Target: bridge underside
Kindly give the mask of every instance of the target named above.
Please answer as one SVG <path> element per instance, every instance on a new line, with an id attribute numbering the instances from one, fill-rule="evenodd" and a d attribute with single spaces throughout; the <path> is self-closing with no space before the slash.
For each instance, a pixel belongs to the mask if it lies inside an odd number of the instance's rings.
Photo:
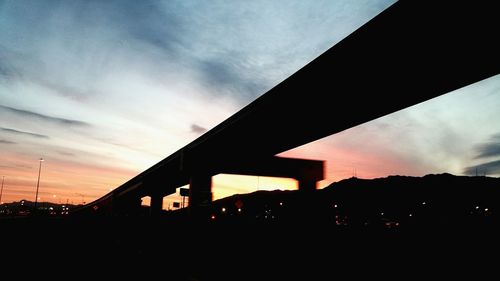
<path id="1" fill-rule="evenodd" d="M 398 1 L 393 5 L 313 61 L 237 113 L 186 146 L 104 196 L 84 208 L 107 206 L 107 210 L 115 209 L 128 199 L 156 192 L 161 195 L 172 193 L 176 187 L 190 183 L 192 191 L 191 201 L 201 205 L 212 196 L 206 191 L 212 175 L 230 170 L 233 165 L 239 168 L 245 167 L 247 163 L 257 163 L 259 159 L 268 159 L 282 152 L 419 103 L 500 73 L 500 68 L 497 11 L 494 1 L 469 2 L 465 1 Z M 312 185 L 305 180 L 301 186 Z M 160 204 L 154 200 L 155 209 Z M 248 166 L 249 171 L 256 168 Z"/>
<path id="2" fill-rule="evenodd" d="M 163 197 L 175 193 L 177 188 L 184 185 L 189 184 L 190 188 L 189 201 L 190 208 L 197 207 L 205 207 L 210 205 L 212 201 L 212 177 L 218 174 L 229 174 L 280 177 L 296 179 L 299 184 L 299 190 L 312 190 L 316 189 L 317 182 L 324 179 L 324 161 L 277 157 L 264 158 L 254 161 L 246 161 L 239 165 L 229 165 L 216 170 L 212 170 L 198 171 L 189 177 L 184 177 L 175 181 L 170 180 L 158 181 L 148 181 L 142 182 L 122 193 L 117 197 L 113 199 L 113 213 L 122 215 L 127 214 L 135 214 L 140 213 L 141 198 L 145 196 L 151 196 L 150 210 L 153 215 L 161 212 L 162 208 Z"/>

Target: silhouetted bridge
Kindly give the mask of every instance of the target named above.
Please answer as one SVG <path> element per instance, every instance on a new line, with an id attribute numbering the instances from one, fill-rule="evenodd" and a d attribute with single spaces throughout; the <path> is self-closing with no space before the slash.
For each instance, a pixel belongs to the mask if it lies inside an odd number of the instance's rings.
<path id="1" fill-rule="evenodd" d="M 99 199 L 85 206 L 80 211 L 113 214 L 127 214 L 135 212 L 140 206 L 140 197 L 151 196 L 151 211 L 161 211 L 162 197 L 174 193 L 177 187 L 190 184 L 189 206 L 194 208 L 210 204 L 212 199 L 211 186 L 211 176 L 221 173 L 227 173 L 289 177 L 299 180 L 299 189 L 315 189 L 317 181 L 324 179 L 323 161 L 282 158 L 275 155 L 293 148 L 405 108 L 497 74 L 499 70 L 498 22 L 494 2 L 430 1 L 399 1 L 313 61 L 247 106 L 211 130 L 168 157 Z"/>

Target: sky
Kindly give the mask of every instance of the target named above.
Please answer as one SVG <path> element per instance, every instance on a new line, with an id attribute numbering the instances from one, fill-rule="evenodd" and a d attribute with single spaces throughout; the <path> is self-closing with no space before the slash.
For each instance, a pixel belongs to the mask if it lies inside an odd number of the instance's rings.
<path id="1" fill-rule="evenodd" d="M 2 201 L 34 200 L 39 166 L 38 158 L 43 157 L 39 196 L 42 201 L 83 203 L 96 199 L 163 159 L 227 118 L 299 69 L 395 2 L 391 0 L 244 1 L 76 0 L 38 0 L 12 1 L 0 0 L 0 175 L 5 177 Z M 285 156 L 327 160 L 327 178 L 320 186 L 356 175 L 365 179 L 397 174 L 421 176 L 430 173 L 475 174 L 475 170 L 493 176 L 500 176 L 500 101 L 500 75 L 432 100 L 375 120 L 281 154 Z M 266 189 L 293 189 L 297 187 L 295 180 L 222 175 L 214 177 L 214 197 L 219 198 L 233 194 Z M 179 195 L 164 200 L 166 209 L 174 201 L 179 201 Z"/>

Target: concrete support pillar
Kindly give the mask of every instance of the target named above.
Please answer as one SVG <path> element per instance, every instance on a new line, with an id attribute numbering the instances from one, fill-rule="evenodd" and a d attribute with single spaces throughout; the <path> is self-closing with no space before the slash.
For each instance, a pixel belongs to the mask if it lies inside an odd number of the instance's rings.
<path id="1" fill-rule="evenodd" d="M 310 180 L 298 179 L 299 190 L 305 190 L 303 191 L 310 190 L 316 190 L 317 186 L 316 185 L 317 182 L 314 180 Z"/>
<path id="2" fill-rule="evenodd" d="M 127 198 L 115 199 L 113 202 L 113 212 L 115 215 L 119 215 L 132 216 L 140 215 L 142 201 L 140 197 L 125 197 Z"/>
<path id="3" fill-rule="evenodd" d="M 163 205 L 163 196 L 159 194 L 153 194 L 149 196 L 151 197 L 150 207 L 150 215 L 152 216 L 156 216 L 160 214 L 161 214 L 162 209 Z"/>
<path id="4" fill-rule="evenodd" d="M 189 206 L 190 210 L 200 207 L 207 207 L 211 205 L 212 201 L 212 194 L 211 190 L 212 184 L 212 176 L 205 174 L 197 174 L 192 176 L 190 180 L 189 197 Z"/>

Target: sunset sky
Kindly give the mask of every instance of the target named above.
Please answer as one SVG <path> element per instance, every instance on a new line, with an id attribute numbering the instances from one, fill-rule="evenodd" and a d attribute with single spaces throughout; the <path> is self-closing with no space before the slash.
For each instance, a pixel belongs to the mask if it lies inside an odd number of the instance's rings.
<path id="1" fill-rule="evenodd" d="M 49 0 L 0 1 L 0 176 L 6 176 L 2 202 L 24 199 L 34 200 L 40 156 L 44 158 L 40 183 L 40 201 L 83 203 L 98 198 L 169 155 L 221 122 L 283 80 L 395 2 L 386 0 L 248 1 L 138 1 L 134 0 L 78 1 Z M 327 178 L 320 186 L 352 176 L 355 170 L 358 177 L 371 178 L 397 174 L 421 176 L 430 173 L 475 174 L 476 169 L 491 176 L 500 176 L 500 75 L 426 102 L 284 153 L 285 156 L 327 160 Z M 288 189 L 297 187 L 293 180 L 220 175 L 214 179 L 214 198 L 266 189 Z M 179 201 L 177 195 L 164 202 Z"/>

